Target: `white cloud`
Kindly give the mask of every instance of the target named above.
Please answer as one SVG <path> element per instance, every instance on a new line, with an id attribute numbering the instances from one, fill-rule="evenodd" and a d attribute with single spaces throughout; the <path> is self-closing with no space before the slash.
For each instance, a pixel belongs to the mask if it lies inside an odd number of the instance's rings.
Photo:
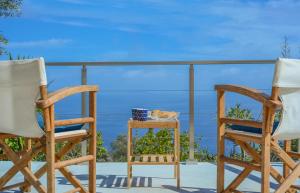
<path id="1" fill-rule="evenodd" d="M 79 27 L 94 27 L 94 26 L 86 22 L 84 22 L 73 20 L 60 20 L 48 18 L 49 19 L 42 19 L 42 21 L 51 23 L 55 23 L 65 25 Z"/>
<path id="2" fill-rule="evenodd" d="M 68 39 L 64 39 L 52 38 L 51 39 L 43 40 L 28 41 L 16 42 L 10 42 L 8 46 L 12 48 L 19 48 L 36 47 L 55 47 L 62 46 L 71 42 L 73 40 Z"/>

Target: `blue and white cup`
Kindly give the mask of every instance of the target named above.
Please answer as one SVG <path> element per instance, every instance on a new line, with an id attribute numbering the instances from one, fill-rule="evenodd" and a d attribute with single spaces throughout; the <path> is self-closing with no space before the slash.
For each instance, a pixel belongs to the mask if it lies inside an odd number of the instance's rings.
<path id="1" fill-rule="evenodd" d="M 132 116 L 133 120 L 143 121 L 147 121 L 148 119 L 148 111 L 149 113 L 148 109 L 138 108 L 133 108 L 132 111 Z"/>

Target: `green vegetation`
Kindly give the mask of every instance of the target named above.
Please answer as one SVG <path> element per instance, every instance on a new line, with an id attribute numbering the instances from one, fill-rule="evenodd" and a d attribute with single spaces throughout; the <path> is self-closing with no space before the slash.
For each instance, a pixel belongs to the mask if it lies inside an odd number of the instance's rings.
<path id="1" fill-rule="evenodd" d="M 133 150 L 134 154 L 138 155 L 145 154 L 166 154 L 173 153 L 174 142 L 173 141 L 173 132 L 168 129 L 162 129 L 156 132 L 154 129 L 149 129 L 147 133 L 140 137 L 136 134 L 133 138 L 133 146 L 134 146 Z M 112 161 L 127 161 L 127 135 L 119 135 L 116 140 L 111 143 L 111 150 L 110 154 L 111 154 Z M 195 141 L 195 158 L 200 161 L 215 161 L 215 155 L 211 154 L 205 149 L 200 149 L 200 139 Z M 188 134 L 185 132 L 180 134 L 180 157 L 181 161 L 185 161 L 188 159 L 189 151 L 189 139 Z"/>
<path id="2" fill-rule="evenodd" d="M 111 149 L 110 153 L 112 161 L 114 161 L 123 162 L 127 160 L 127 136 L 125 135 L 119 135 L 111 144 Z"/>
<path id="3" fill-rule="evenodd" d="M 29 59 L 32 57 L 26 56 L 17 55 L 16 57 L 13 57 L 12 53 L 9 52 L 8 55 L 8 59 L 11 60 L 22 60 Z"/>
<path id="4" fill-rule="evenodd" d="M 232 107 L 227 111 L 226 116 L 230 118 L 240 119 L 243 120 L 253 120 L 253 116 L 252 112 L 248 109 L 245 109 L 241 108 L 241 104 L 237 104 L 233 107 Z"/>
<path id="5" fill-rule="evenodd" d="M 241 106 L 240 104 L 236 104 L 235 106 L 230 108 L 226 113 L 226 116 L 230 118 L 238 119 L 243 120 L 253 120 L 253 116 L 252 112 L 248 109 L 241 108 Z M 243 149 L 238 146 L 238 145 L 233 142 L 233 148 L 231 149 L 230 156 L 231 157 L 238 159 L 243 160 L 248 158 Z M 256 147 L 254 146 L 256 145 L 252 144 L 253 147 Z M 227 126 L 228 128 L 228 125 Z"/>
<path id="6" fill-rule="evenodd" d="M 97 132 L 97 161 L 108 161 L 109 155 L 107 151 L 103 146 L 102 132 Z M 23 137 L 16 137 L 18 138 L 13 138 L 5 139 L 5 143 L 10 147 L 16 152 L 22 151 L 25 145 L 25 141 Z M 76 157 L 81 156 L 81 149 L 80 144 L 77 144 L 72 150 L 65 155 L 63 159 L 67 159 Z M 36 161 L 45 161 L 45 155 L 44 153 L 40 153 L 33 159 Z M 56 151 L 58 152 L 66 143 L 67 142 L 64 142 L 56 144 Z M 2 149 L 0 152 L 0 155 L 3 154 Z"/>

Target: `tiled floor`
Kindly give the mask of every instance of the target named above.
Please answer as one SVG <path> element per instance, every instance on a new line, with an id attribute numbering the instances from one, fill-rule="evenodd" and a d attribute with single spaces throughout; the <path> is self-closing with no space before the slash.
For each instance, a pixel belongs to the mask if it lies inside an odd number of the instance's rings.
<path id="1" fill-rule="evenodd" d="M 173 166 L 134 166 L 133 171 L 134 177 L 132 187 L 131 189 L 127 189 L 127 179 L 126 181 L 127 168 L 126 163 L 97 163 L 97 192 L 102 193 L 145 193 L 154 192 L 169 193 L 173 192 L 190 193 L 209 193 L 216 192 L 216 167 L 215 163 L 209 163 L 203 162 L 196 165 L 189 165 L 181 164 L 181 190 L 176 190 L 176 182 L 173 178 Z M 238 189 L 244 192 L 260 192 L 260 173 L 253 172 L 248 178 Z M 81 180 L 84 185 L 87 185 L 87 165 L 70 166 L 70 170 Z M 73 189 L 69 182 L 65 180 L 59 172 L 57 172 L 57 192 L 60 193 Z M 228 183 L 241 171 L 240 168 L 229 166 L 226 167 L 226 183 Z M 0 162 L 0 174 L 2 174 L 11 166 L 10 162 Z M 35 170 L 43 163 L 37 162 L 33 162 L 33 170 Z M 12 180 L 15 182 L 22 180 L 22 174 L 18 175 Z M 272 179 L 271 188 L 276 188 L 277 185 Z M 281 169 L 281 164 L 274 164 L 277 168 Z M 43 176 L 42 181 L 45 185 L 45 176 Z M 6 191 L 9 192 L 20 192 L 16 190 L 14 191 Z M 36 192 L 33 188 L 31 192 Z"/>

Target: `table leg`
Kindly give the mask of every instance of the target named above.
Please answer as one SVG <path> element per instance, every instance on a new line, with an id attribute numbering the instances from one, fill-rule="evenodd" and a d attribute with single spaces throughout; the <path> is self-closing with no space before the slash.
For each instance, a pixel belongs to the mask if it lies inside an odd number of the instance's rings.
<path id="1" fill-rule="evenodd" d="M 127 142 L 127 187 L 130 188 L 131 186 L 132 170 L 131 160 L 132 152 L 132 129 L 129 123 L 128 124 L 128 133 L 127 137 L 128 141 Z"/>
<path id="2" fill-rule="evenodd" d="M 176 134 L 177 132 L 176 137 L 177 144 L 176 147 L 176 163 L 177 171 L 176 169 L 177 181 L 177 188 L 180 188 L 180 127 L 179 122 L 177 123 Z"/>

